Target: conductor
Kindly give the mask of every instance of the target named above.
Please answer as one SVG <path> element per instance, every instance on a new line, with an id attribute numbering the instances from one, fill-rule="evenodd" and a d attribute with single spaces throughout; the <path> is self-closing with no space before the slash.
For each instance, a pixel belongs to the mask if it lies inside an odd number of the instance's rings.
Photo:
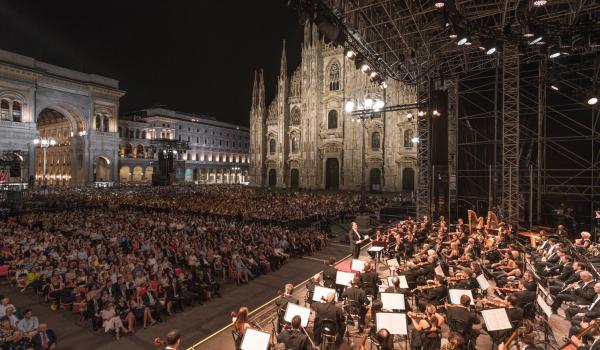
<path id="1" fill-rule="evenodd" d="M 360 249 L 360 245 L 362 242 L 362 237 L 360 233 L 358 231 L 358 225 L 356 222 L 352 222 L 350 231 L 348 233 L 352 251 L 352 255 L 355 260 L 359 257 Z"/>

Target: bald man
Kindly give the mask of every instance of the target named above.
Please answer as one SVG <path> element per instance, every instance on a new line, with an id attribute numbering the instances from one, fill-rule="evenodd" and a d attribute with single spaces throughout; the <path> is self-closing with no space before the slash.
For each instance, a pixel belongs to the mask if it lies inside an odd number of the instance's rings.
<path id="1" fill-rule="evenodd" d="M 315 311 L 315 315 L 313 333 L 316 345 L 320 345 L 322 338 L 321 334 L 323 329 L 323 323 L 328 321 L 335 323 L 337 336 L 336 341 L 337 345 L 341 344 L 345 330 L 345 325 L 343 313 L 341 309 L 335 305 L 335 293 L 329 293 L 326 297 L 324 302 L 313 302 L 310 307 Z"/>

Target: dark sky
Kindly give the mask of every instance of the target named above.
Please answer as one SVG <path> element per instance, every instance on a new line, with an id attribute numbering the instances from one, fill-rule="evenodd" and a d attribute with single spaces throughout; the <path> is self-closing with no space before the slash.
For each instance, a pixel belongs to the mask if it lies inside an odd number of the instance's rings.
<path id="1" fill-rule="evenodd" d="M 287 38 L 288 70 L 298 64 L 302 30 L 298 24 L 296 14 L 289 9 L 285 0 L 198 0 L 172 0 L 152 1 L 130 0 L 77 1 L 0 0 L 0 48 L 33 57 L 42 61 L 89 73 L 94 73 L 119 79 L 121 88 L 128 92 L 121 100 L 121 113 L 158 104 L 164 105 L 176 110 L 209 114 L 221 120 L 247 125 L 254 68 L 261 67 L 265 69 L 268 100 L 273 96 L 279 67 L 282 40 Z"/>

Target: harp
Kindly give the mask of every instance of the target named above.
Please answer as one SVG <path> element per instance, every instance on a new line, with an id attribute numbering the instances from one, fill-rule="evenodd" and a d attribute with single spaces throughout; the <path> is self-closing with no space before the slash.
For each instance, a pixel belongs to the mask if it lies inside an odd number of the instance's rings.
<path id="1" fill-rule="evenodd" d="M 472 234 L 474 228 L 477 223 L 477 217 L 476 213 L 472 210 L 468 210 L 468 224 L 469 234 Z"/>
<path id="2" fill-rule="evenodd" d="M 487 223 L 486 225 L 487 229 L 489 229 L 494 230 L 498 228 L 498 219 L 495 213 L 491 211 L 488 211 L 487 219 Z"/>

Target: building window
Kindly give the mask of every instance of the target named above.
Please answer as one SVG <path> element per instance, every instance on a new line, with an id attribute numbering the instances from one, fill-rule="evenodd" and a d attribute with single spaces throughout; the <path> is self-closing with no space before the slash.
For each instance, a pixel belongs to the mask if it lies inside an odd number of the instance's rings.
<path id="1" fill-rule="evenodd" d="M 102 123 L 101 116 L 98 114 L 97 113 L 95 120 L 95 128 L 97 131 L 101 131 L 101 121 Z"/>
<path id="2" fill-rule="evenodd" d="M 109 132 L 109 120 L 108 116 L 104 116 L 103 121 L 103 131 L 105 132 Z"/>
<path id="3" fill-rule="evenodd" d="M 135 138 L 139 139 L 140 137 L 140 130 L 138 129 L 136 129 L 135 134 Z"/>
<path id="4" fill-rule="evenodd" d="M 269 142 L 269 150 L 270 154 L 274 154 L 276 151 L 276 141 L 275 139 L 271 139 Z"/>
<path id="5" fill-rule="evenodd" d="M 380 133 L 378 132 L 373 132 L 371 138 L 371 146 L 373 150 L 379 150 L 381 144 Z"/>
<path id="6" fill-rule="evenodd" d="M 339 90 L 340 86 L 339 80 L 340 76 L 340 70 L 339 66 L 337 62 L 336 62 L 331 65 L 329 72 L 329 90 L 331 91 L 335 91 Z"/>
<path id="7" fill-rule="evenodd" d="M 411 129 L 407 129 L 404 133 L 404 147 L 407 148 L 412 148 L 413 146 L 413 141 L 412 143 L 413 135 L 413 130 Z"/>
<path id="8" fill-rule="evenodd" d="M 10 120 L 9 109 L 9 102 L 6 100 L 2 100 L 0 104 L 0 119 L 3 120 Z"/>
<path id="9" fill-rule="evenodd" d="M 294 107 L 291 112 L 290 125 L 295 126 L 296 126 L 300 125 L 301 119 L 300 109 L 298 107 Z"/>
<path id="10" fill-rule="evenodd" d="M 146 139 L 146 131 L 143 130 L 141 133 L 141 137 L 142 139 Z"/>
<path id="11" fill-rule="evenodd" d="M 123 130 L 121 126 L 119 126 L 118 129 L 119 137 L 123 137 Z"/>
<path id="12" fill-rule="evenodd" d="M 15 101 L 13 104 L 12 116 L 13 122 L 21 122 L 21 105 L 20 103 Z"/>
<path id="13" fill-rule="evenodd" d="M 328 114 L 328 129 L 336 129 L 338 126 L 337 110 L 330 110 Z"/>
<path id="14" fill-rule="evenodd" d="M 293 136 L 291 140 L 291 147 L 292 153 L 298 153 L 299 151 L 299 139 L 297 136 Z"/>

